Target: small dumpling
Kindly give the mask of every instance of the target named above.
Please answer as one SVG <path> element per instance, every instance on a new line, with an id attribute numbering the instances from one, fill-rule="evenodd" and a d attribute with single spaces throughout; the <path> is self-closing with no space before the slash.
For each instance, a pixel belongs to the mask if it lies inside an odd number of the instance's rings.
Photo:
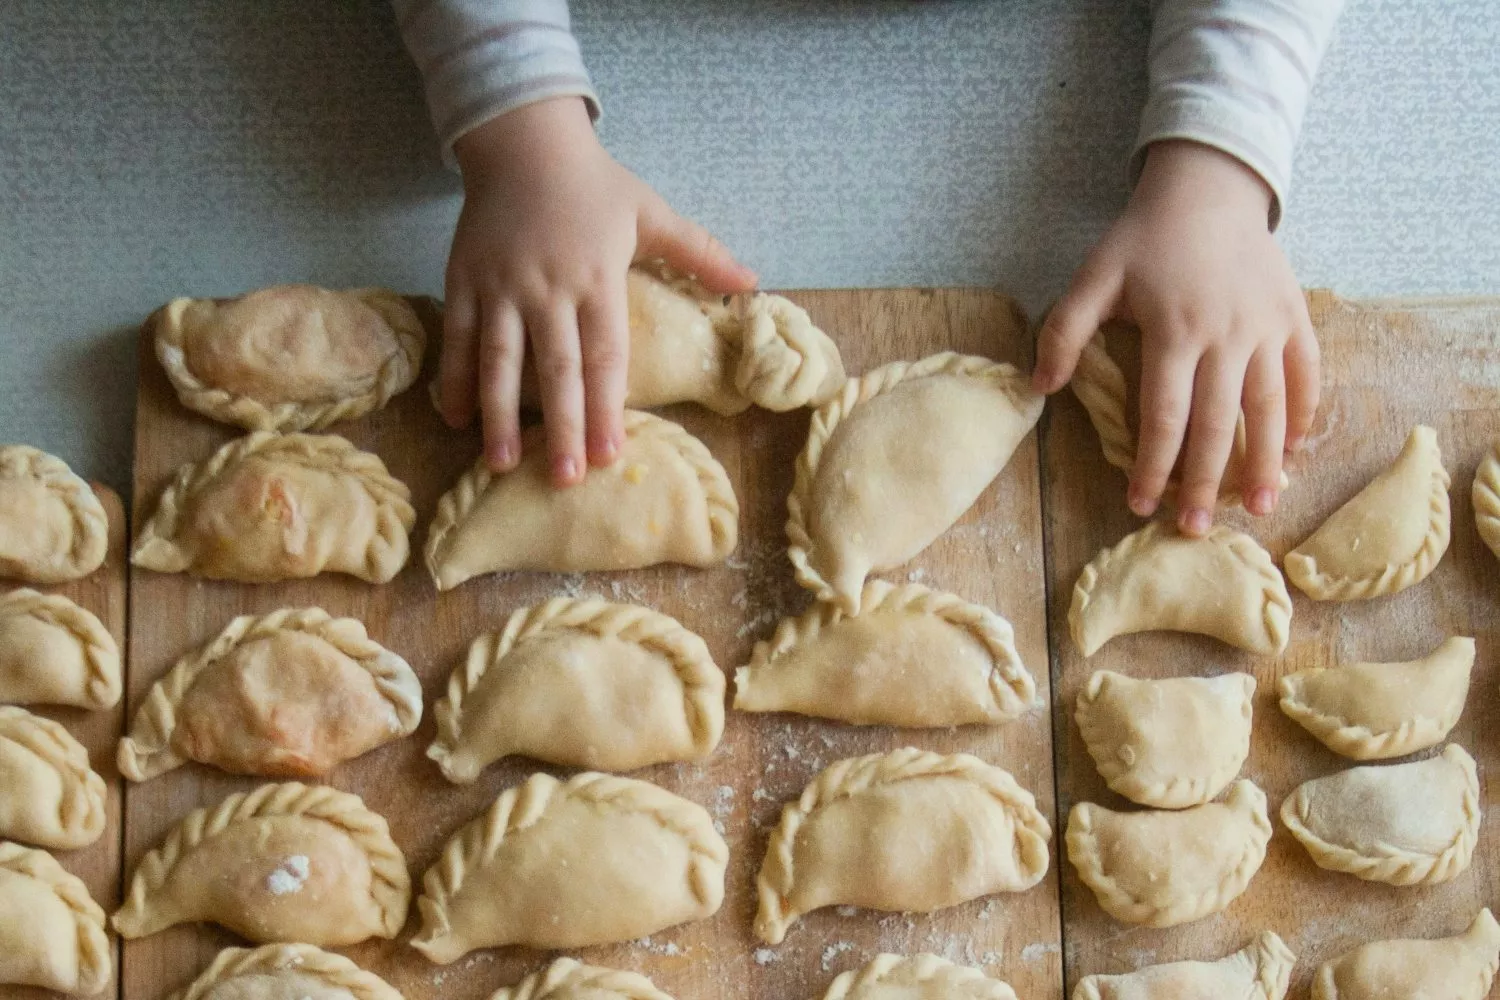
<path id="1" fill-rule="evenodd" d="M 570 949 L 634 939 L 717 913 L 723 899 L 728 850 L 706 809 L 648 782 L 596 773 L 584 773 L 564 783 L 540 772 L 500 796 L 490 808 L 463 827 L 448 841 L 437 863 L 427 871 L 417 904 L 423 924 L 410 944 L 435 964 L 447 964 L 476 949 L 516 944 L 542 949 Z"/>
<path id="2" fill-rule="evenodd" d="M 1007 771 L 965 754 L 949 756 L 909 748 L 840 761 L 821 772 L 794 802 L 785 805 L 779 825 L 771 836 L 757 882 L 759 905 L 754 932 L 767 943 L 780 944 L 791 924 L 804 914 L 826 906 L 845 905 L 888 911 L 929 912 L 995 893 L 1024 891 L 1038 883 L 1048 870 L 1051 829 L 1032 797 Z"/>
<path id="3" fill-rule="evenodd" d="M 1395 663 L 1364 663 L 1302 671 L 1280 679 L 1280 708 L 1332 750 L 1355 760 L 1377 760 L 1403 756 L 1440 744 L 1456 724 L 1465 706 L 1475 654 L 1474 639 L 1454 636 L 1420 660 Z"/>
<path id="4" fill-rule="evenodd" d="M 1160 808 L 1177 809 L 1203 804 L 1217 797 L 1239 773 L 1249 753 L 1255 679 L 1248 674 L 1233 673 L 1211 678 L 1134 679 L 1107 670 L 1094 673 L 1078 696 L 1076 718 L 1086 746 L 1110 789 L 1139 804 Z"/>
<path id="5" fill-rule="evenodd" d="M 255 433 L 222 446 L 207 462 L 184 465 L 162 495 L 131 556 L 135 565 L 160 572 L 185 572 L 201 577 L 249 582 L 267 582 L 312 577 L 324 572 L 346 573 L 376 584 L 390 581 L 405 564 L 415 517 L 407 487 L 389 475 L 382 460 L 333 435 Z"/>
<path id="6" fill-rule="evenodd" d="M 1478 465 L 1471 489 L 1471 495 L 1477 530 L 1485 544 L 1496 556 L 1500 558 L 1500 441 L 1496 441 Z"/>
<path id="7" fill-rule="evenodd" d="M 858 615 L 849 615 L 836 605 L 819 604 L 800 618 L 782 620 L 770 642 L 756 643 L 749 665 L 737 670 L 734 708 L 751 712 L 794 712 L 862 725 L 888 725 L 921 728 L 997 723 L 1016 718 L 1034 705 L 1036 685 L 1016 652 L 1011 624 L 985 607 L 917 585 L 895 586 L 878 580 L 865 583 Z"/>
<path id="8" fill-rule="evenodd" d="M 615 464 L 589 470 L 582 483 L 563 490 L 552 486 L 540 427 L 527 430 L 521 465 L 506 473 L 492 473 L 482 457 L 441 499 L 426 542 L 426 564 L 439 590 L 448 590 L 476 576 L 504 570 L 567 572 L 636 569 L 667 562 L 705 568 L 722 562 L 737 545 L 739 507 L 726 473 L 702 443 L 676 424 L 643 412 L 625 411 L 625 442 Z"/>
<path id="9" fill-rule="evenodd" d="M 70 994 L 91 995 L 102 993 L 112 980 L 114 950 L 105 930 L 105 915 L 82 882 L 62 868 L 50 854 L 0 840 L 0 984 L 40 987 Z"/>
<path id="10" fill-rule="evenodd" d="M 391 839 L 385 819 L 368 810 L 357 796 L 325 787 L 290 783 L 263 785 L 252 792 L 231 795 L 215 807 L 189 813 L 135 869 L 123 907 L 113 916 L 113 927 L 125 938 L 142 938 L 183 922 L 213 922 L 257 943 L 289 942 L 336 948 L 373 938 L 394 938 L 404 924 L 410 899 L 410 881 L 403 854 Z"/>
<path id="11" fill-rule="evenodd" d="M 399 992 L 376 975 L 361 968 L 347 958 L 306 944 L 280 943 L 249 949 L 231 947 L 221 951 L 207 968 L 185 989 L 173 995 L 169 1000 L 404 1000 Z"/>
<path id="12" fill-rule="evenodd" d="M 54 704 L 101 710 L 116 706 L 123 687 L 121 654 L 116 641 L 95 615 L 63 596 L 44 594 L 23 587 L 0 595 L 0 704 Z"/>
<path id="13" fill-rule="evenodd" d="M 1444 468 L 1435 430 L 1419 424 L 1410 433 L 1396 461 L 1335 512 L 1316 531 L 1286 556 L 1283 564 L 1290 580 L 1313 600 L 1350 600 L 1374 598 L 1397 593 L 1427 578 L 1446 552 L 1450 539 L 1449 473 Z"/>
<path id="14" fill-rule="evenodd" d="M 91 769 L 87 750 L 58 723 L 12 706 L 0 706 L 0 838 L 16 840 L 42 847 L 69 850 L 90 846 L 102 836 L 106 823 L 106 787 L 102 778 Z"/>
<path id="15" fill-rule="evenodd" d="M 76 475 L 62 459 L 25 445 L 0 445 L 0 577 L 40 584 L 61 583 L 85 577 L 102 565 L 108 549 L 108 518 L 102 504 L 87 482 Z"/>
<path id="16" fill-rule="evenodd" d="M 1184 961 L 1151 966 L 1132 973 L 1117 975 L 1093 975 L 1083 978 L 1074 990 L 1072 1000 L 1250 1000 L 1283 1000 L 1297 959 L 1280 937 L 1266 930 L 1254 942 L 1243 949 L 1216 962 Z"/>
<path id="17" fill-rule="evenodd" d="M 1016 1000 L 1016 995 L 1007 983 L 990 977 L 978 969 L 957 964 L 933 954 L 922 953 L 911 957 L 883 953 L 862 968 L 841 973 L 831 984 L 821 1000 Z"/>
<path id="18" fill-rule="evenodd" d="M 1312 1000 L 1387 1000 L 1392 997 L 1414 1000 L 1481 1000 L 1488 996 L 1500 961 L 1500 926 L 1487 908 L 1481 910 L 1466 932 L 1453 937 L 1430 940 L 1387 940 L 1365 944 L 1321 966 L 1312 986 Z"/>
<path id="19" fill-rule="evenodd" d="M 788 503 L 788 553 L 800 584 L 850 614 L 858 613 L 865 580 L 870 573 L 895 568 L 925 550 L 967 510 L 1002 470 L 1041 414 L 1044 398 L 1031 389 L 1029 379 L 1015 367 L 978 357 L 943 352 L 918 361 L 891 363 L 850 381 L 814 414 Z"/>
<path id="20" fill-rule="evenodd" d="M 674 1000 L 671 996 L 661 991 L 646 977 L 638 973 L 584 964 L 570 958 L 558 958 L 542 972 L 532 974 L 514 986 L 503 988 L 492 994 L 489 1000 Z"/>
<path id="21" fill-rule="evenodd" d="M 1114 636 L 1159 630 L 1199 633 L 1252 652 L 1268 655 L 1283 652 L 1288 641 L 1292 606 L 1286 587 L 1269 554 L 1252 537 L 1219 525 L 1199 539 L 1180 535 L 1172 525 L 1154 521 L 1099 554 L 1082 571 L 1074 589 L 1068 620 L 1072 637 L 1084 656 L 1090 656 Z"/>
<path id="22" fill-rule="evenodd" d="M 599 600 L 556 598 L 536 607 L 517 610 L 501 631 L 478 636 L 450 680 L 447 695 L 434 706 L 438 736 L 427 752 L 451 782 L 473 782 L 485 766 L 508 755 L 519 754 L 560 765 L 611 771 L 628 771 L 660 762 L 702 760 L 717 746 L 724 727 L 724 677 L 701 638 L 671 618 L 643 607 Z"/>
<path id="23" fill-rule="evenodd" d="M 1093 891 L 1102 909 L 1120 922 L 1163 928 L 1183 924 L 1223 911 L 1244 891 L 1263 862 L 1272 830 L 1264 793 L 1250 781 L 1241 780 L 1232 785 L 1226 799 L 1180 811 L 1115 812 L 1092 803 L 1077 803 L 1071 811 L 1066 836 L 1068 855 L 1081 880 Z"/>
<path id="24" fill-rule="evenodd" d="M 1381 766 L 1362 766 L 1302 784 L 1281 805 L 1281 819 L 1320 868 L 1352 874 L 1362 879 L 1400 886 L 1439 884 L 1453 879 L 1469 868 L 1480 827 L 1479 785 L 1474 761 L 1462 747 L 1450 743 L 1440 755 L 1410 763 Z"/>
<path id="25" fill-rule="evenodd" d="M 232 773 L 272 777 L 308 777 L 325 775 L 334 767 L 415 730 L 423 712 L 420 682 L 405 660 L 371 640 L 359 620 L 336 619 L 320 608 L 280 610 L 264 616 L 241 616 L 233 620 L 212 642 L 183 658 L 150 690 L 117 754 L 121 774 L 132 781 L 145 781 L 194 760 Z"/>

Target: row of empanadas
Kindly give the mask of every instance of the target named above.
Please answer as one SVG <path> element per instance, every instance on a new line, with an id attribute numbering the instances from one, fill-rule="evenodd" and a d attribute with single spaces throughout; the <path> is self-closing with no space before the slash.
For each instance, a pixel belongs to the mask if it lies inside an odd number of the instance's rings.
<path id="1" fill-rule="evenodd" d="M 98 710 L 112 708 L 120 699 L 123 684 L 121 655 L 116 641 L 95 615 L 65 597 L 21 588 L 0 595 L 0 703 L 65 705 Z"/>
<path id="2" fill-rule="evenodd" d="M 76 475 L 61 459 L 25 445 L 0 445 L 0 577 L 42 584 L 61 583 L 89 575 L 103 563 L 108 547 L 108 519 L 101 503 L 87 482 Z"/>

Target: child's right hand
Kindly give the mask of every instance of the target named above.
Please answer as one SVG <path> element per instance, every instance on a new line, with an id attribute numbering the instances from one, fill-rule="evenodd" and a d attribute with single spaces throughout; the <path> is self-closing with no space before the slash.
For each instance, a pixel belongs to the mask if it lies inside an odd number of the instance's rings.
<path id="1" fill-rule="evenodd" d="M 702 227 L 677 215 L 654 191 L 618 163 L 599 144 L 583 100 L 567 96 L 520 107 L 469 131 L 454 144 L 465 185 L 465 200 L 454 237 L 446 274 L 446 306 L 438 392 L 439 411 L 451 426 L 464 427 L 481 410 L 486 461 L 498 472 L 513 468 L 520 459 L 519 394 L 523 357 L 529 345 L 538 372 L 552 479 L 563 487 L 581 481 L 588 464 L 604 466 L 615 460 L 624 441 L 623 418 L 629 343 L 625 277 L 633 260 L 659 258 L 678 271 L 694 275 L 709 291 L 730 293 L 753 290 L 757 279 Z"/>

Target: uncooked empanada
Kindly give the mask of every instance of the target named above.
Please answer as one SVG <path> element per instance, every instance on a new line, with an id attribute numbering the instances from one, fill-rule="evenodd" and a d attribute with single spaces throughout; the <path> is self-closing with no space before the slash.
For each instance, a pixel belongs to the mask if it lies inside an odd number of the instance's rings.
<path id="1" fill-rule="evenodd" d="M 782 620 L 770 642 L 756 643 L 749 666 L 737 669 L 734 708 L 752 712 L 794 712 L 857 724 L 932 727 L 1004 722 L 1026 712 L 1036 700 L 1035 683 L 1016 652 L 1012 625 L 989 609 L 919 585 L 896 586 L 874 579 L 864 584 L 859 615 L 848 615 L 838 606 L 821 603 L 800 618 Z"/>
<path id="2" fill-rule="evenodd" d="M 1281 709 L 1333 751 L 1357 760 L 1374 760 L 1398 757 L 1435 746 L 1447 737 L 1463 711 L 1475 656 L 1474 639 L 1454 636 L 1421 660 L 1393 663 L 1361 663 L 1331 668 L 1317 668 L 1285 676 L 1279 683 Z"/>
<path id="3" fill-rule="evenodd" d="M 846 383 L 835 397 L 815 411 L 788 502 L 788 552 L 799 583 L 852 614 L 858 612 L 866 575 L 905 564 L 943 534 L 997 477 L 1042 412 L 1044 397 L 1031 390 L 1029 378 L 1012 366 L 979 357 L 942 353 L 914 362 L 893 362 Z"/>
<path id="4" fill-rule="evenodd" d="M 514 753 L 561 765 L 619 772 L 663 762 L 703 759 L 717 746 L 724 727 L 724 677 L 701 638 L 671 618 L 643 607 L 591 599 L 554 598 L 538 607 L 516 610 L 501 631 L 479 635 L 450 679 L 446 696 L 434 705 L 438 736 L 427 752 L 451 782 L 470 783 L 491 763 Z"/>
<path id="5" fill-rule="evenodd" d="M 82 882 L 62 868 L 50 854 L 0 840 L 0 984 L 36 986 L 70 994 L 91 995 L 102 992 L 109 983 L 113 972 L 112 947 L 105 930 L 105 915 Z"/>
<path id="6" fill-rule="evenodd" d="M 1068 855 L 1079 876 L 1094 893 L 1102 909 L 1121 922 L 1159 927 L 1176 926 L 1220 912 L 1242 893 L 1263 862 L 1272 830 L 1264 793 L 1249 780 L 1235 781 L 1224 801 L 1178 811 L 1149 810 L 1122 814 L 1088 802 L 1076 804 L 1071 811 L 1066 836 Z"/>
<path id="7" fill-rule="evenodd" d="M 184 465 L 163 493 L 134 550 L 132 562 L 147 569 L 248 582 L 271 582 L 339 571 L 377 584 L 391 580 L 406 562 L 414 516 L 407 487 L 392 477 L 379 458 L 334 435 L 258 433 L 229 442 L 204 463 Z"/>
<path id="8" fill-rule="evenodd" d="M 1239 773 L 1249 753 L 1255 678 L 1245 673 L 1233 673 L 1210 678 L 1133 679 L 1112 671 L 1097 671 L 1089 679 L 1077 702 L 1076 720 L 1088 750 L 1110 789 L 1135 802 L 1152 807 L 1175 809 L 1203 804 L 1215 798 Z"/>
<path id="9" fill-rule="evenodd" d="M 816 776 L 797 800 L 784 806 L 780 824 L 771 836 L 757 882 L 759 905 L 754 931 L 765 942 L 778 945 L 799 916 L 824 906 L 847 905 L 887 911 L 929 912 L 995 893 L 1025 890 L 1041 881 L 1048 867 L 1051 830 L 1034 799 L 1008 772 L 965 753 L 949 756 L 908 748 L 836 762 Z"/>
<path id="10" fill-rule="evenodd" d="M 86 749 L 59 723 L 11 706 L 0 706 L 0 837 L 44 847 L 69 850 L 89 846 L 101 837 L 106 824 L 106 787 L 102 778 L 92 770 Z"/>
<path id="11" fill-rule="evenodd" d="M 500 796 L 490 808 L 459 830 L 448 842 L 436 864 L 426 874 L 418 905 L 423 925 L 411 944 L 434 963 L 447 964 L 475 949 L 520 944 L 542 949 L 563 949 L 630 940 L 716 913 L 722 903 L 728 848 L 705 809 L 648 782 L 597 773 L 584 773 L 564 783 L 540 772 Z"/>
<path id="12" fill-rule="evenodd" d="M 333 617 L 319 608 L 280 610 L 264 616 L 238 616 L 210 643 L 180 660 L 149 692 L 118 752 L 118 765 L 125 778 L 142 782 L 193 760 L 233 773 L 271 777 L 315 777 L 390 740 L 411 734 L 422 718 L 422 687 L 405 660 L 371 640 L 359 620 Z"/>
<path id="13" fill-rule="evenodd" d="M 1285 556 L 1284 565 L 1288 577 L 1313 600 L 1349 600 L 1373 598 L 1397 593 L 1427 578 L 1447 550 L 1450 538 L 1449 474 L 1443 466 L 1435 430 L 1419 425 L 1412 430 L 1395 462 L 1335 512 L 1308 538 Z"/>
<path id="14" fill-rule="evenodd" d="M 1478 465 L 1471 489 L 1471 496 L 1477 529 L 1486 546 L 1500 558 L 1500 441 L 1496 441 Z"/>
<path id="15" fill-rule="evenodd" d="M 253 949 L 227 948 L 221 951 L 207 968 L 185 989 L 171 996 L 168 1000 L 404 1000 L 399 992 L 376 975 L 361 968 L 348 959 L 307 944 L 279 943 Z"/>
<path id="16" fill-rule="evenodd" d="M 892 954 L 880 954 L 870 963 L 857 970 L 846 971 L 833 980 L 821 1000 L 1016 1000 L 1016 994 L 1006 982 L 991 978 L 979 969 L 957 964 L 933 954 L 924 953 L 909 957 Z"/>
<path id="17" fill-rule="evenodd" d="M 1312 987 L 1312 1000 L 1483 1000 L 1488 996 L 1500 961 L 1500 926 L 1487 908 L 1481 910 L 1467 930 L 1457 936 L 1432 940 L 1387 940 L 1365 944 L 1321 966 Z"/>
<path id="18" fill-rule="evenodd" d="M 271 286 L 230 300 L 177 298 L 152 317 L 156 354 L 183 405 L 215 419 L 254 431 L 297 431 L 320 428 L 376 410 L 412 384 L 421 368 L 426 339 L 424 327 L 409 303 L 392 291 L 376 288 L 335 291 L 304 284 Z"/>
<path id="19" fill-rule="evenodd" d="M 1361 766 L 1301 784 L 1283 803 L 1280 812 L 1283 823 L 1302 844 L 1319 867 L 1393 885 L 1432 885 L 1450 880 L 1469 868 L 1480 827 L 1479 785 L 1474 760 L 1458 744 L 1449 744 L 1440 755 L 1410 763 L 1381 766 Z"/>
<path id="20" fill-rule="evenodd" d="M 521 465 L 507 473 L 492 473 L 482 456 L 440 500 L 425 546 L 426 564 L 439 590 L 448 590 L 478 575 L 504 570 L 571 572 L 635 569 L 666 562 L 705 567 L 722 562 L 737 544 L 739 506 L 725 471 L 701 442 L 675 423 L 638 411 L 625 411 L 626 439 L 615 464 L 589 470 L 582 483 L 562 490 L 552 485 L 541 428 L 527 430 Z"/>
<path id="21" fill-rule="evenodd" d="M 182 922 L 215 922 L 256 943 L 297 942 L 327 947 L 350 945 L 373 937 L 394 938 L 406 920 L 411 883 L 403 855 L 390 837 L 385 819 L 368 810 L 357 796 L 322 786 L 291 783 L 264 785 L 249 793 L 231 795 L 214 808 L 190 812 L 135 869 L 123 907 L 113 917 L 114 928 L 125 938 L 145 937 Z"/>
<path id="22" fill-rule="evenodd" d="M 669 995 L 656 988 L 648 978 L 638 973 L 584 964 L 570 958 L 558 958 L 544 971 L 530 975 L 514 986 L 503 988 L 493 994 L 488 1000 L 674 1000 Z"/>
<path id="23" fill-rule="evenodd" d="M 1220 525 L 1201 538 L 1184 537 L 1170 524 L 1154 521 L 1101 552 L 1082 571 L 1074 589 L 1068 620 L 1072 637 L 1084 656 L 1090 656 L 1113 637 L 1145 631 L 1160 630 L 1200 633 L 1252 652 L 1268 655 L 1283 652 L 1288 640 L 1292 606 L 1286 587 L 1269 554 L 1252 537 Z"/>
<path id="24" fill-rule="evenodd" d="M 97 710 L 112 708 L 120 699 L 122 688 L 122 660 L 117 642 L 96 616 L 67 598 L 22 588 L 0 595 L 0 704 L 58 704 Z"/>
<path id="25" fill-rule="evenodd" d="M 108 549 L 108 518 L 94 490 L 59 458 L 25 445 L 0 445 L 0 576 L 40 584 L 62 583 L 89 575 L 102 564 Z"/>
<path id="26" fill-rule="evenodd" d="M 1216 962 L 1183 961 L 1151 966 L 1129 974 L 1087 976 L 1079 982 L 1071 1000 L 1283 1000 L 1297 958 L 1277 934 L 1265 930 L 1251 945 Z"/>

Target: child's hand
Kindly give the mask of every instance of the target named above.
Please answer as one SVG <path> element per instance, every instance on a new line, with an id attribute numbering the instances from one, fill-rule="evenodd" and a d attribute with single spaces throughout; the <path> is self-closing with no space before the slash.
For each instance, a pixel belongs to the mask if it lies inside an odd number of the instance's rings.
<path id="1" fill-rule="evenodd" d="M 1234 440 L 1239 409 L 1244 407 L 1247 441 L 1243 488 L 1246 508 L 1255 515 L 1268 514 L 1277 504 L 1283 455 L 1299 448 L 1312 423 L 1319 397 L 1319 352 L 1301 290 L 1267 223 L 1271 192 L 1257 174 L 1231 156 L 1192 141 L 1168 141 L 1151 145 L 1142 177 L 1124 213 L 1102 239 L 1051 312 L 1041 332 L 1034 383 L 1038 391 L 1053 392 L 1068 383 L 1082 348 L 1107 318 L 1136 322 L 1142 333 L 1139 445 L 1128 494 L 1129 507 L 1141 517 L 1154 513 L 1181 450 L 1183 454 L 1177 521 L 1184 533 L 1201 536 L 1211 525 L 1219 486 Z"/>
<path id="2" fill-rule="evenodd" d="M 625 277 L 634 258 L 660 258 L 679 271 L 695 275 L 708 290 L 727 293 L 752 289 L 757 279 L 701 227 L 676 215 L 658 195 L 608 155 L 597 140 L 583 100 L 569 97 L 545 101 L 510 111 L 462 136 L 454 146 L 465 183 L 465 198 L 449 258 L 438 398 L 440 413 L 455 428 L 469 424 L 477 406 L 482 412 L 485 455 L 492 468 L 506 471 L 520 460 L 518 405 L 523 355 L 529 346 L 537 369 L 553 479 L 559 486 L 579 482 L 588 463 L 605 466 L 616 458 L 624 440 L 623 415 L 629 344 Z"/>

